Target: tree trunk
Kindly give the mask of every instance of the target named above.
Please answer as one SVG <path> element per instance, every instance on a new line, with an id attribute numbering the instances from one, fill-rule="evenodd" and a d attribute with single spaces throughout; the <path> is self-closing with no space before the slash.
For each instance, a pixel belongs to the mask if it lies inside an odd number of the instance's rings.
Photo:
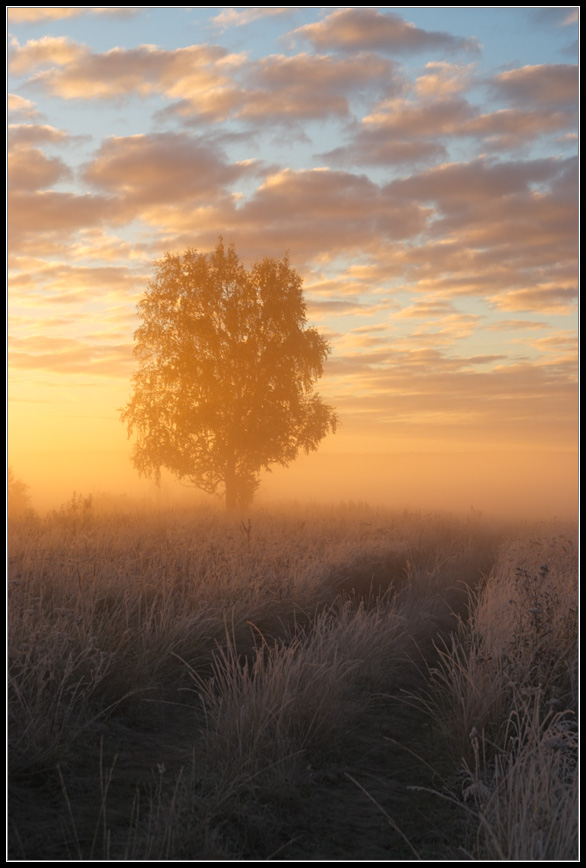
<path id="1" fill-rule="evenodd" d="M 237 494 L 238 489 L 237 485 L 235 469 L 235 460 L 234 456 L 230 456 L 226 463 L 225 484 L 226 509 L 229 514 L 233 514 L 239 512 L 239 506 Z"/>

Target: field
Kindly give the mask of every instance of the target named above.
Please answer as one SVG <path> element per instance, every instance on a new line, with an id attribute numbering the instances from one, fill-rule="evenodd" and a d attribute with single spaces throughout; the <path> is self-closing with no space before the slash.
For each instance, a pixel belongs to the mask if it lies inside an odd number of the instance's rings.
<path id="1" fill-rule="evenodd" d="M 210 510 L 102 511 L 90 499 L 77 496 L 44 519 L 33 515 L 9 524 L 8 624 L 9 678 L 9 858 L 16 860 L 329 860 L 570 860 L 578 858 L 577 817 L 577 528 L 561 522 L 516 526 L 490 523 L 474 512 L 465 517 L 414 512 L 390 513 L 360 505 L 283 508 L 235 519 Z"/>

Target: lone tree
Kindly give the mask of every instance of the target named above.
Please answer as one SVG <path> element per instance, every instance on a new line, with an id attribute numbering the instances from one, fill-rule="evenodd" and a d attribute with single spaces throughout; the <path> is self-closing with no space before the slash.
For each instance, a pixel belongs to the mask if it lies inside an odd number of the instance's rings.
<path id="1" fill-rule="evenodd" d="M 137 308 L 142 324 L 135 333 L 135 355 L 140 365 L 133 378 L 133 395 L 121 415 L 130 435 L 137 434 L 132 461 L 141 475 L 154 477 L 158 484 L 162 467 L 208 493 L 224 494 L 227 510 L 241 509 L 251 502 L 259 483 L 259 472 L 274 463 L 288 465 L 302 448 L 306 453 L 316 449 L 330 428 L 335 431 L 337 419 L 333 410 L 312 390 L 331 348 L 315 329 L 306 327 L 306 308 L 302 293 L 302 280 L 286 258 L 279 260 L 265 258 L 246 271 L 232 245 L 225 247 L 221 237 L 213 253 L 205 254 L 189 248 L 183 255 L 168 254 L 156 264 L 156 272 Z"/>

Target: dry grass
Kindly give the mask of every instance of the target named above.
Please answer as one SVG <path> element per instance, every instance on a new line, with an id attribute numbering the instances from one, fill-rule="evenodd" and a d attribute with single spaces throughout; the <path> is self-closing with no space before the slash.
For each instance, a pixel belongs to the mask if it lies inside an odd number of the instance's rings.
<path id="1" fill-rule="evenodd" d="M 475 858 L 514 860 L 523 859 L 573 859 L 577 857 L 577 737 L 574 720 L 578 705 L 577 683 L 578 635 L 577 625 L 578 567 L 575 537 L 567 526 L 553 534 L 538 536 L 540 529 L 502 545 L 494 569 L 479 592 L 471 597 L 469 618 L 459 623 L 459 630 L 439 646 L 437 662 L 430 667 L 429 687 L 419 700 L 437 721 L 453 760 L 462 764 L 465 776 L 464 796 L 475 809 L 468 808 L 477 822 Z"/>
<path id="2" fill-rule="evenodd" d="M 88 498 L 78 495 L 49 517 L 12 523 L 9 529 L 9 745 L 11 790 L 27 809 L 12 809 L 11 845 L 18 858 L 132 859 L 209 858 L 290 858 L 304 829 L 320 819 L 307 816 L 306 804 L 319 779 L 315 769 L 335 767 L 347 757 L 372 725 L 372 749 L 379 750 L 384 716 L 378 697 L 403 682 L 416 644 L 426 659 L 436 653 L 424 702 L 433 713 L 441 759 L 456 754 L 492 795 L 486 803 L 474 805 L 481 827 L 499 828 L 506 793 L 513 792 L 514 769 L 528 766 L 512 748 L 512 710 L 520 682 L 529 687 L 541 676 L 540 719 L 557 734 L 575 687 L 571 541 L 569 535 L 546 544 L 536 562 L 522 558 L 523 544 L 501 550 L 493 575 L 483 587 L 478 584 L 494 563 L 496 534 L 474 516 L 462 520 L 434 514 L 388 514 L 352 505 L 268 515 L 257 512 L 242 523 L 208 511 L 100 515 Z M 342 830 L 352 820 L 340 818 L 322 832 L 326 856 Z M 484 736 L 487 765 L 481 769 L 469 733 L 474 726 Z M 541 753 L 548 761 L 570 756 L 567 750 L 552 753 L 545 739 Z M 361 772 L 354 766 L 341 776 L 354 781 Z M 481 846 L 496 853 L 489 834 Z M 467 618 L 469 594 L 473 594 L 472 618 Z M 563 665 L 553 652 L 563 646 Z"/>
<path id="3" fill-rule="evenodd" d="M 400 655 L 404 622 L 400 615 L 380 601 L 367 610 L 362 602 L 356 605 L 351 600 L 342 600 L 336 605 L 317 614 L 309 629 L 299 628 L 292 636 L 270 642 L 259 634 L 256 647 L 250 659 L 241 660 L 229 631 L 224 645 L 214 655 L 211 677 L 205 678 L 192 671 L 192 676 L 206 713 L 206 753 L 225 760 L 231 751 L 236 752 L 228 761 L 248 775 L 267 763 L 279 763 L 302 752 L 323 750 L 335 743 L 337 735 L 351 727 L 347 702 L 357 682 L 373 685 L 373 672 L 390 663 L 391 654 Z"/>
<path id="4" fill-rule="evenodd" d="M 561 527 L 556 534 L 545 534 L 540 527 L 524 538 L 513 540 L 501 547 L 495 569 L 479 601 L 474 616 L 475 628 L 482 639 L 488 656 L 501 660 L 511 681 L 522 686 L 540 686 L 549 699 L 553 698 L 562 704 L 577 708 L 578 586 L 578 554 L 575 528 Z"/>
<path id="5" fill-rule="evenodd" d="M 543 712 L 543 697 L 538 689 L 534 691 L 525 690 L 516 695 L 509 715 L 508 726 L 499 744 L 489 743 L 484 735 L 473 733 L 472 742 L 475 760 L 472 768 L 468 768 L 463 797 L 473 804 L 478 825 L 476 853 L 478 859 L 553 861 L 577 859 L 578 853 L 578 808 L 577 737 L 576 724 L 572 712 Z"/>

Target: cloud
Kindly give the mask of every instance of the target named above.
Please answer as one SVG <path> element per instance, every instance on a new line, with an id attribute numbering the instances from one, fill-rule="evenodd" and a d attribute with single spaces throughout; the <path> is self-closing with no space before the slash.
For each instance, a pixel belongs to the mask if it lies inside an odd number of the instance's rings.
<path id="1" fill-rule="evenodd" d="M 477 138 L 487 150 L 500 151 L 519 148 L 538 138 L 564 130 L 577 128 L 577 112 L 550 108 L 538 110 L 504 109 L 482 114 L 463 97 L 429 99 L 419 100 L 399 98 L 383 101 L 351 131 L 350 142 L 320 156 L 336 165 L 382 165 L 427 163 L 436 162 L 447 156 L 447 149 L 441 140 L 464 138 Z"/>
<path id="2" fill-rule="evenodd" d="M 546 310 L 568 304 L 567 295 L 553 299 L 545 290 L 529 298 L 527 288 L 552 285 L 572 296 L 576 286 L 577 217 L 575 160 L 553 159 L 503 162 L 486 159 L 438 166 L 382 186 L 362 175 L 326 169 L 273 171 L 253 193 L 237 198 L 222 186 L 230 177 L 231 168 L 220 162 L 209 170 L 219 185 L 200 197 L 196 178 L 185 199 L 173 192 L 178 181 L 171 176 L 167 201 L 161 189 L 142 181 L 142 174 L 152 175 L 156 162 L 146 147 L 144 167 L 139 156 L 135 181 L 130 170 L 127 190 L 121 189 L 126 175 L 122 168 L 130 153 L 123 147 L 119 154 L 104 152 L 102 189 L 116 198 L 115 212 L 122 217 L 138 216 L 153 229 L 159 250 L 176 249 L 195 244 L 202 249 L 212 249 L 219 234 L 238 243 L 240 254 L 248 258 L 283 254 L 288 248 L 298 267 L 325 267 L 337 257 L 360 253 L 363 262 L 333 277 L 331 271 L 308 283 L 306 291 L 335 301 L 350 296 L 355 300 L 364 293 L 389 293 L 389 282 L 407 292 L 424 293 L 428 305 L 467 295 L 513 310 Z M 414 301 L 405 317 L 419 313 Z M 446 307 L 436 315 L 457 314 Z"/>
<path id="3" fill-rule="evenodd" d="M 390 165 L 401 164 L 412 165 L 437 162 L 447 157 L 446 147 L 437 139 L 460 134 L 467 121 L 474 117 L 474 110 L 465 99 L 457 97 L 418 102 L 401 98 L 386 100 L 380 104 L 353 129 L 349 143 L 320 155 L 325 160 L 331 161 L 333 165 Z"/>
<path id="4" fill-rule="evenodd" d="M 367 51 L 374 50 L 392 53 L 410 53 L 424 50 L 477 51 L 479 46 L 476 38 L 462 39 L 447 33 L 423 30 L 407 22 L 398 15 L 390 12 L 382 13 L 375 9 L 365 8 L 348 8 L 334 11 L 321 21 L 303 26 L 293 31 L 290 35 L 307 39 L 319 50 L 332 48 L 348 51 Z"/>
<path id="5" fill-rule="evenodd" d="M 68 137 L 65 132 L 49 125 L 31 124 L 20 123 L 22 124 L 9 124 L 8 129 L 8 144 L 9 148 L 22 145 L 49 144 L 63 143 Z"/>
<path id="6" fill-rule="evenodd" d="M 128 299 L 143 288 L 148 278 L 148 271 L 143 262 L 138 270 L 134 270 L 126 265 L 107 265 L 103 264 L 90 266 L 72 265 L 68 263 L 39 260 L 32 269 L 24 268 L 10 278 L 11 289 L 18 289 L 20 301 L 25 300 L 28 294 L 33 294 L 36 304 L 53 302 L 66 303 L 82 301 L 95 301 L 112 296 Z"/>
<path id="7" fill-rule="evenodd" d="M 566 129 L 576 129 L 578 118 L 577 112 L 548 110 L 542 111 L 522 111 L 514 109 L 503 109 L 476 117 L 465 124 L 459 134 L 466 136 L 474 136 L 484 140 L 485 146 L 499 151 L 517 148 L 525 145 L 532 140 Z"/>
<path id="8" fill-rule="evenodd" d="M 362 293 L 375 291 L 377 285 L 371 283 L 368 277 L 354 279 L 349 269 L 344 273 L 338 273 L 333 277 L 325 277 L 321 273 L 313 271 L 306 275 L 304 289 L 306 295 L 322 298 L 340 297 L 344 298 L 349 297 L 355 299 L 359 297 Z"/>
<path id="9" fill-rule="evenodd" d="M 374 112 L 364 118 L 363 122 L 366 128 L 384 129 L 389 135 L 394 134 L 404 139 L 419 137 L 440 137 L 458 134 L 466 122 L 476 113 L 465 99 L 454 97 L 449 99 L 418 102 L 401 99 L 389 100 L 380 104 Z"/>
<path id="10" fill-rule="evenodd" d="M 536 22 L 550 28 L 553 26 L 558 27 L 562 27 L 571 26 L 579 22 L 579 7 L 551 7 L 549 8 L 542 8 L 534 9 L 531 13 L 531 18 Z"/>
<path id="11" fill-rule="evenodd" d="M 227 241 L 236 240 L 240 254 L 247 259 L 257 259 L 267 255 L 282 256 L 288 249 L 298 268 L 313 263 L 327 263 L 337 256 L 357 251 L 364 256 L 381 247 L 388 248 L 389 242 L 413 237 L 424 230 L 429 212 L 425 207 L 397 199 L 363 175 L 322 169 L 286 170 L 271 173 L 256 190 L 246 197 L 219 194 L 193 204 L 188 201 L 182 206 L 171 201 L 143 212 L 142 218 L 160 234 L 158 244 L 165 249 L 177 249 L 194 244 L 203 249 L 213 249 L 220 233 Z"/>
<path id="12" fill-rule="evenodd" d="M 415 80 L 415 92 L 418 97 L 424 99 L 445 99 L 453 96 L 468 88 L 472 82 L 474 63 L 463 66 L 444 62 L 433 61 L 426 64 L 426 73 Z"/>
<path id="13" fill-rule="evenodd" d="M 68 166 L 58 157 L 50 158 L 46 157 L 40 149 L 26 146 L 22 146 L 10 151 L 7 162 L 7 173 L 8 187 L 11 192 L 40 190 L 52 186 L 62 180 L 67 180 L 72 177 L 72 173 Z"/>
<path id="14" fill-rule="evenodd" d="M 425 227 L 427 212 L 417 204 L 398 201 L 363 175 L 319 169 L 296 171 L 287 169 L 268 177 L 254 195 L 239 210 L 238 214 L 244 231 L 253 229 L 272 243 L 314 256 L 322 254 L 325 260 L 342 250 L 363 250 L 379 239 L 391 240 L 410 237 L 419 233 Z"/>
<path id="15" fill-rule="evenodd" d="M 516 311 L 530 311 L 545 314 L 555 314 L 562 315 L 570 313 L 577 308 L 578 292 L 577 286 L 564 287 L 564 286 L 540 285 L 532 287 L 516 290 L 493 296 L 490 300 L 499 310 Z"/>
<path id="16" fill-rule="evenodd" d="M 575 364 L 570 362 L 556 366 L 537 363 L 512 363 L 499 355 L 457 356 L 449 349 L 402 347 L 390 344 L 384 349 L 364 349 L 334 356 L 328 363 L 325 380 L 341 378 L 344 392 L 335 398 L 340 414 L 351 413 L 362 420 L 367 413 L 369 427 L 392 431 L 394 437 L 405 436 L 408 432 L 429 442 L 429 426 L 433 426 L 434 436 L 442 439 L 449 434 L 463 442 L 481 442 L 484 436 L 492 446 L 496 442 L 531 444 L 536 442 L 536 431 L 540 431 L 540 444 L 550 438 L 555 442 L 572 442 L 577 410 Z"/>
<path id="17" fill-rule="evenodd" d="M 100 228 L 81 229 L 77 237 L 71 244 L 69 248 L 69 255 L 72 260 L 99 260 L 107 262 L 119 260 L 127 263 L 134 261 L 142 262 L 146 260 L 150 262 L 153 258 L 147 244 L 135 241 L 131 243 L 107 232 Z"/>
<path id="18" fill-rule="evenodd" d="M 372 286 L 390 281 L 406 293 L 426 295 L 422 302 L 412 301 L 394 320 L 427 315 L 435 317 L 457 312 L 443 307 L 443 303 L 457 297 L 475 297 L 504 310 L 569 313 L 576 295 L 578 231 L 576 160 L 499 161 L 479 160 L 464 164 L 446 164 L 392 182 L 381 189 L 395 210 L 402 199 L 409 207 L 418 204 L 429 207 L 420 236 L 383 244 L 381 233 L 374 228 L 362 251 L 373 257 L 368 282 Z"/>
<path id="19" fill-rule="evenodd" d="M 10 188 L 8 198 L 8 244 L 11 251 L 26 250 L 30 244 L 31 251 L 39 255 L 44 251 L 50 256 L 54 247 L 62 253 L 68 237 L 82 228 L 97 225 L 109 219 L 115 221 L 116 217 L 115 204 L 111 198 L 92 195 L 83 195 L 45 190 L 31 192 L 23 188 L 12 192 Z"/>
<path id="20" fill-rule="evenodd" d="M 194 110 L 213 119 L 220 119 L 230 114 L 240 103 L 239 91 L 233 84 L 233 73 L 245 60 L 244 56 L 231 54 L 221 46 L 205 45 L 194 45 L 169 51 L 150 45 L 142 45 L 132 49 L 114 48 L 104 53 L 93 53 L 86 47 L 63 38 L 45 38 L 14 47 L 10 60 L 10 69 L 21 74 L 30 73 L 39 67 L 49 66 L 29 80 L 28 84 L 63 99 L 106 100 L 132 95 L 146 97 L 152 94 L 160 94 L 172 99 L 187 100 Z"/>
<path id="21" fill-rule="evenodd" d="M 159 202 L 174 204 L 186 199 L 209 197 L 243 176 L 256 174 L 259 170 L 254 161 L 231 164 L 227 163 L 217 148 L 184 134 L 161 133 L 146 135 L 139 134 L 127 137 L 113 137 L 103 142 L 94 160 L 86 166 L 83 176 L 86 182 L 101 190 L 120 195 L 120 207 L 133 210 Z"/>
<path id="22" fill-rule="evenodd" d="M 15 24 L 20 23 L 35 23 L 49 21 L 61 20 L 72 17 L 76 17 L 84 11 L 81 7 L 7 7 L 7 11 L 8 21 Z"/>
<path id="23" fill-rule="evenodd" d="M 444 346 L 450 346 L 462 339 L 470 337 L 475 331 L 480 321 L 480 316 L 471 314 L 452 313 L 444 315 L 437 316 L 417 326 L 410 336 L 410 340 L 417 344 L 426 344 L 433 347 Z"/>
<path id="24" fill-rule="evenodd" d="M 447 158 L 447 141 L 466 138 L 478 140 L 488 152 L 517 150 L 544 136 L 577 129 L 578 119 L 577 108 L 570 106 L 577 92 L 577 68 L 562 65 L 524 68 L 510 71 L 492 79 L 494 95 L 505 99 L 514 106 L 482 113 L 459 93 L 472 83 L 472 65 L 462 66 L 435 62 L 427 64 L 426 73 L 415 80 L 413 97 L 395 96 L 378 103 L 360 122 L 347 129 L 348 142 L 318 156 L 338 166 L 371 165 L 413 165 L 437 162 Z"/>
<path id="25" fill-rule="evenodd" d="M 238 11 L 232 8 L 225 9 L 219 14 L 211 19 L 211 23 L 223 31 L 234 26 L 238 27 L 245 26 L 259 19 L 269 16 L 279 16 L 289 14 L 294 11 L 297 7 L 251 7 L 242 11 Z"/>
<path id="26" fill-rule="evenodd" d="M 137 14 L 143 7 L 40 7 L 7 7 L 7 15 L 9 23 L 16 24 L 34 24 L 42 22 L 62 20 L 86 14 L 106 15 L 118 18 L 129 18 Z"/>
<path id="27" fill-rule="evenodd" d="M 363 127 L 356 130 L 349 144 L 340 146 L 330 151 L 317 155 L 317 158 L 334 166 L 351 167 L 349 166 L 406 165 L 412 166 L 437 162 L 447 157 L 447 150 L 441 143 L 407 138 L 399 139 L 392 136 L 384 127 L 378 128 Z"/>
<path id="28" fill-rule="evenodd" d="M 570 161 L 562 161 L 553 158 L 522 161 L 498 162 L 480 158 L 467 163 L 450 163 L 435 167 L 408 178 L 392 181 L 388 188 L 397 196 L 424 201 L 435 201 L 444 214 L 464 210 L 468 213 L 470 208 L 504 199 L 510 200 L 515 194 L 522 193 L 529 194 L 532 184 L 549 182 L 561 175 L 571 165 Z"/>
<path id="29" fill-rule="evenodd" d="M 485 329 L 499 331 L 506 330 L 516 331 L 521 330 L 538 330 L 550 328 L 549 324 L 543 321 L 527 320 L 513 319 L 511 320 L 499 320 L 485 326 Z"/>
<path id="30" fill-rule="evenodd" d="M 237 117 L 268 123 L 272 122 L 275 117 L 300 119 L 322 118 L 328 115 L 347 115 L 349 111 L 349 96 L 375 82 L 385 81 L 386 86 L 392 87 L 392 65 L 387 61 L 374 55 L 362 55 L 353 58 L 341 59 L 325 55 L 311 55 L 302 53 L 291 57 L 276 54 L 263 59 L 249 67 L 246 79 L 246 90 L 242 92 L 243 106 L 237 113 Z"/>
<path id="31" fill-rule="evenodd" d="M 573 363 L 577 365 L 578 359 L 578 337 L 576 333 L 565 331 L 559 331 L 537 339 L 526 339 L 531 346 L 539 351 L 540 354 L 547 356 L 550 364 L 562 364 L 568 362 Z"/>
<path id="32" fill-rule="evenodd" d="M 10 46 L 8 62 L 10 72 L 16 75 L 28 75 L 40 67 L 69 66 L 87 56 L 89 49 L 85 46 L 63 37 L 55 37 L 45 36 L 37 40 L 29 40 L 22 47 L 16 38 L 12 38 Z"/>
<path id="33" fill-rule="evenodd" d="M 491 87 L 496 94 L 523 106 L 552 105 L 559 108 L 565 105 L 577 103 L 579 82 L 577 65 L 555 64 L 543 64 L 524 67 L 510 70 L 495 76 L 491 81 Z"/>
<path id="34" fill-rule="evenodd" d="M 132 95 L 143 97 L 158 94 L 176 102 L 166 110 L 185 120 L 197 115 L 208 120 L 221 121 L 232 115 L 255 123 L 297 119 L 322 118 L 327 115 L 348 115 L 350 95 L 384 83 L 388 91 L 393 92 L 401 85 L 393 79 L 394 70 L 391 62 L 373 54 L 364 54 L 351 58 L 336 58 L 325 55 L 299 54 L 295 56 L 273 55 L 251 63 L 244 55 L 234 55 L 218 45 L 194 45 L 169 51 L 150 45 L 143 45 L 133 49 L 116 48 L 102 54 L 93 53 L 86 47 L 62 38 L 47 38 L 22 45 L 15 44 L 10 60 L 11 70 L 22 74 L 35 73 L 27 84 L 64 99 L 104 100 Z"/>
<path id="35" fill-rule="evenodd" d="M 362 316 L 370 317 L 378 313 L 388 311 L 392 306 L 386 303 L 376 304 L 347 300 L 318 300 L 309 298 L 307 302 L 309 311 L 311 317 L 324 316 L 343 316 L 352 315 L 353 317 Z"/>
<path id="36" fill-rule="evenodd" d="M 11 368 L 44 370 L 49 372 L 70 375 L 80 374 L 127 378 L 132 370 L 133 366 L 132 346 L 128 344 L 115 344 L 97 343 L 71 338 L 43 336 L 36 336 L 26 338 L 10 339 L 9 344 L 8 357 Z"/>
<path id="37" fill-rule="evenodd" d="M 9 93 L 7 97 L 7 108 L 9 112 L 20 114 L 23 117 L 31 118 L 38 117 L 40 113 L 34 108 L 35 104 L 30 100 L 16 94 Z"/>
<path id="38" fill-rule="evenodd" d="M 25 238 L 33 239 L 43 223 L 43 214 L 48 203 L 71 201 L 66 194 L 58 193 L 51 189 L 60 182 L 73 180 L 73 173 L 68 165 L 59 157 L 49 157 L 36 145 L 58 145 L 69 142 L 68 134 L 50 125 L 30 124 L 9 124 L 8 131 L 7 180 L 8 190 L 8 232 L 12 253 Z M 46 228 L 54 234 L 57 226 L 62 225 L 63 214 L 50 215 L 46 213 Z M 35 213 L 26 215 L 30 207 Z"/>
<path id="39" fill-rule="evenodd" d="M 89 7 L 86 11 L 90 14 L 101 15 L 121 19 L 129 19 L 134 17 L 139 14 L 142 10 L 150 8 L 148 7 L 134 6 L 136 7 Z"/>
<path id="40" fill-rule="evenodd" d="M 567 14 L 561 22 L 561 26 L 570 26 L 579 22 L 579 8 L 570 8 Z"/>
<path id="41" fill-rule="evenodd" d="M 455 314 L 455 307 L 451 302 L 444 300 L 422 300 L 407 306 L 395 313 L 394 317 L 398 319 L 402 318 L 433 319 L 450 315 Z"/>

